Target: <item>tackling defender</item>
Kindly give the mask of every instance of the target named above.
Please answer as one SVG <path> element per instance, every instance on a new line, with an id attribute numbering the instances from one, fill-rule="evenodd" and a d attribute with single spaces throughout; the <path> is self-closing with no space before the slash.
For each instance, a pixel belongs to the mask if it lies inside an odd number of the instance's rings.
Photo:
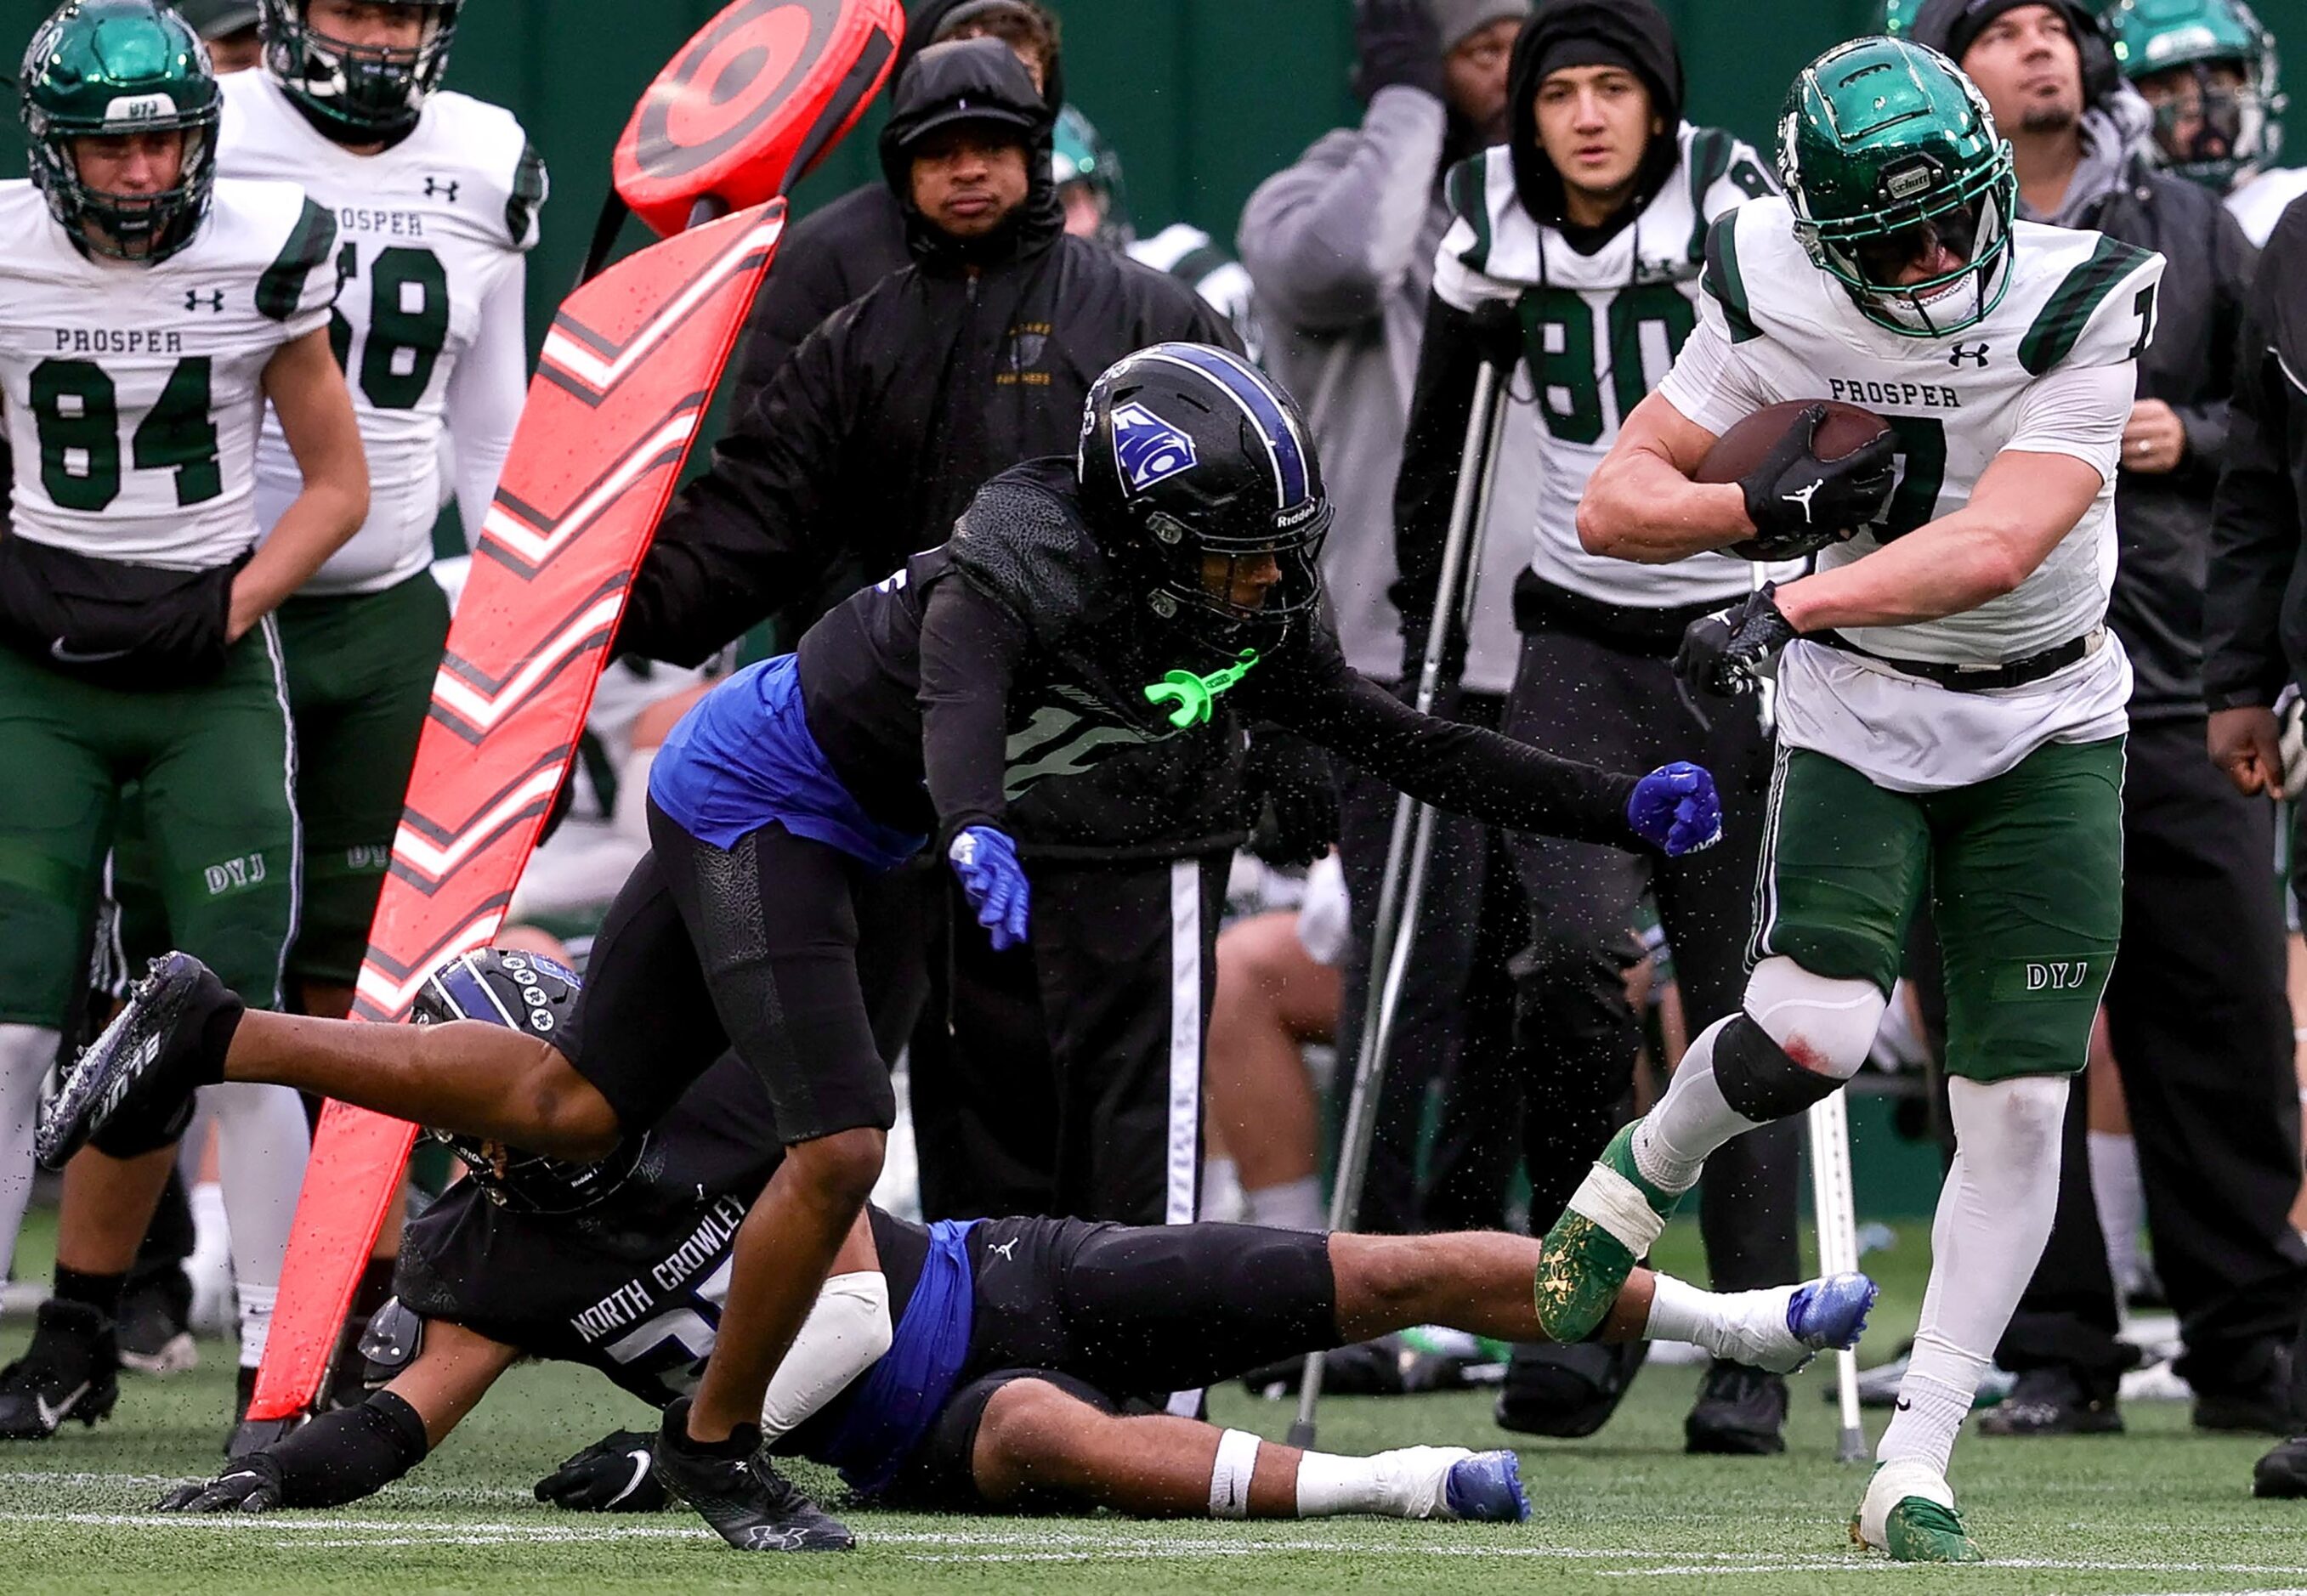
<path id="1" fill-rule="evenodd" d="M 1778 661 L 1780 750 L 1744 1008 L 1699 1036 L 1652 1113 L 1615 1139 L 1548 1237 L 1540 1316 L 1558 1338 L 1592 1324 L 1716 1148 L 1746 1130 L 1799 1113 L 1840 1088 L 1866 1057 L 1922 894 L 1930 893 L 1948 975 L 1950 1105 L 1960 1147 L 1935 1218 L 1934 1271 L 1913 1358 L 1853 1533 L 1904 1560 L 1977 1559 L 1944 1476 L 1953 1439 L 2049 1232 L 2055 1205 L 2063 1106 L 2117 943 L 2122 898 L 2121 793 L 2130 669 L 2104 620 L 2116 553 L 2111 502 L 2138 354 L 2152 337 L 2161 258 L 2094 235 L 2016 222 L 2012 157 L 1978 90 L 1942 55 L 1909 43 L 1865 38 L 1828 52 L 1797 79 L 1781 120 L 1779 167 L 1788 197 L 1752 201 L 1712 226 L 1699 325 L 1664 385 L 1636 411 L 1591 483 L 1579 521 L 1587 546 L 1626 559 L 1662 560 L 1754 538 L 1822 543 L 1818 570 L 1691 626 L 1677 665 L 1695 686 L 1735 694 Z M 1768 404 L 1822 397 L 1882 412 L 1904 465 L 1891 491 L 1886 439 L 1833 462 L 1812 452 L 1815 411 L 1735 484 L 1692 481 L 1721 432 Z"/>
<path id="2" fill-rule="evenodd" d="M 361 524 L 368 496 L 360 439 L 325 330 L 336 287 L 334 219 L 290 183 L 219 179 L 215 160 L 221 96 L 201 42 L 176 13 L 145 0 L 71 0 L 34 35 L 21 75 L 33 181 L 0 184 L 0 378 L 13 459 L 13 532 L 0 547 L 0 1234 L 12 1240 L 31 1172 L 24 1156 L 35 1097 L 73 989 L 123 787 L 137 783 L 172 934 L 212 960 L 261 1004 L 278 1003 L 284 954 L 294 935 L 299 866 L 293 754 L 275 610 Z M 69 1416 L 92 1422 L 115 1401 L 111 1323 L 121 1276 L 60 1248 L 56 1297 L 42 1308 L 33 1348 L 0 1375 L 0 1438 L 44 1437 Z M 296 482 L 261 548 L 253 488 L 257 423 L 268 399 L 279 415 Z M 67 1199 L 88 1205 L 85 1162 L 66 1177 Z M 142 1126 L 117 1152 L 149 1150 Z"/>
<path id="3" fill-rule="evenodd" d="M 943 1512 L 1100 1506 L 1149 1515 L 1306 1517 L 1356 1512 L 1413 1518 L 1519 1520 L 1529 1514 L 1514 1454 L 1421 1446 L 1362 1458 L 1308 1453 L 1128 1404 L 1215 1382 L 1257 1363 L 1429 1321 L 1522 1341 L 1539 1334 L 1530 1291 L 1538 1243 L 1518 1235 L 1338 1236 L 1229 1225 L 1138 1227 L 1031 1217 L 914 1225 L 870 1208 L 769 1390 L 761 1430 L 773 1449 L 840 1466 L 853 1489 L 891 1506 Z M 368 1337 L 372 1380 L 388 1381 L 361 1408 L 328 1414 L 208 1481 L 177 1489 L 162 1506 L 200 1512 L 337 1506 L 368 1495 L 416 1465 L 520 1357 L 576 1361 L 659 1408 L 692 1388 L 715 1344 L 737 1226 L 780 1156 L 768 1093 L 745 1064 L 730 1056 L 706 1072 L 651 1131 L 637 1159 L 605 1168 L 567 1165 L 450 1137 L 471 1174 L 408 1227 L 396 1288 Z M 1723 1297 L 1642 1269 L 1627 1280 L 1603 1328 L 1608 1337 L 1688 1336 L 1720 1353 L 1783 1370 L 1857 1338 L 1875 1290 L 1862 1275 Z M 541 1033 L 570 1026 L 578 1000 L 575 977 L 539 957 L 489 950 L 450 962 L 429 981 L 415 1008 L 419 1023 L 475 1019 Z M 648 1469 L 656 1438 L 627 1431 L 585 1450 L 537 1486 L 537 1496 L 570 1506 L 629 1511 L 663 1506 Z"/>

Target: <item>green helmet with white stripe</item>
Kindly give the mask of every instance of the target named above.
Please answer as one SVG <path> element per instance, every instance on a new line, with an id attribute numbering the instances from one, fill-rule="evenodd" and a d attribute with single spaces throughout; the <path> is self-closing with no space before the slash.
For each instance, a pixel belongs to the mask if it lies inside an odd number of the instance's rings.
<path id="1" fill-rule="evenodd" d="M 1789 91 L 1780 123 L 1778 164 L 1798 238 L 1814 263 L 1839 281 L 1868 320 L 1905 337 L 1936 337 L 1973 327 L 1993 312 L 2010 285 L 2011 226 L 2018 202 L 2011 147 L 1997 132 L 1985 98 L 1955 64 L 1935 50 L 1904 40 L 1870 37 L 1838 46 L 1802 71 Z"/>
<path id="2" fill-rule="evenodd" d="M 2126 79 L 2145 88 L 2157 105 L 2156 142 L 2165 161 L 2178 174 L 2223 192 L 2249 173 L 2275 163 L 2281 150 L 2281 116 L 2287 102 L 2279 87 L 2279 63 L 2275 38 L 2243 0 L 2122 0 L 2108 15 L 2118 64 Z M 2221 66 L 2231 68 L 2242 81 L 2232 87 L 2216 75 Z M 2176 81 L 2183 74 L 2196 90 L 2191 99 Z M 2173 87 L 2159 94 L 2154 79 Z"/>
<path id="3" fill-rule="evenodd" d="M 82 252 L 144 264 L 165 260 L 191 243 L 207 213 L 214 191 L 216 136 L 223 103 L 203 43 L 175 11 L 150 0 L 67 0 L 34 35 L 21 69 L 21 114 L 30 149 L 31 175 L 56 219 Z M 81 178 L 81 141 L 172 132 L 181 134 L 181 163 L 175 185 L 157 192 L 128 194 L 100 190 Z"/>

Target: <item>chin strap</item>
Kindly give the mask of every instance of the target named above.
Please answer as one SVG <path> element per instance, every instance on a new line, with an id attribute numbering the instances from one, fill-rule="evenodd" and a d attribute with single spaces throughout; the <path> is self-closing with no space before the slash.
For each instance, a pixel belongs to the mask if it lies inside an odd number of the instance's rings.
<path id="1" fill-rule="evenodd" d="M 1146 686 L 1144 691 L 1148 701 L 1157 706 L 1175 705 L 1167 711 L 1171 725 L 1182 729 L 1210 721 L 1217 696 L 1238 685 L 1260 659 L 1256 648 L 1244 648 L 1237 657 L 1237 663 L 1205 676 L 1182 669 L 1168 670 L 1162 681 Z"/>

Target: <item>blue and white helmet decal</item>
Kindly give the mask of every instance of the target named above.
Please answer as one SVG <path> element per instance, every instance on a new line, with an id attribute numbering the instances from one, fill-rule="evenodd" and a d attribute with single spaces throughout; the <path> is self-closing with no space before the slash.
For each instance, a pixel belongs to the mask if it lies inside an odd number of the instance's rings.
<path id="1" fill-rule="evenodd" d="M 1145 352 L 1146 357 L 1191 368 L 1214 381 L 1243 413 L 1263 446 L 1274 476 L 1279 524 L 1290 525 L 1294 512 L 1309 515 L 1316 505 L 1309 448 L 1291 410 L 1287 406 L 1267 376 L 1245 361 L 1214 346 L 1184 343 L 1157 345 Z"/>
<path id="2" fill-rule="evenodd" d="M 1198 462 L 1192 438 L 1139 403 L 1130 403 L 1116 406 L 1112 412 L 1112 433 L 1116 461 L 1126 494 L 1134 496 L 1192 468 Z"/>

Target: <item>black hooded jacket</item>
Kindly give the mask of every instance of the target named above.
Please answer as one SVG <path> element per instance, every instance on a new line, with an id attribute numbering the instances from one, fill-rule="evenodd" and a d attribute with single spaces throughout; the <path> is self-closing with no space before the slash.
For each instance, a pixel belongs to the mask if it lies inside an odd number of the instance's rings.
<path id="1" fill-rule="evenodd" d="M 1576 238 L 1567 223 L 1564 183 L 1540 142 L 1537 114 L 1537 96 L 1557 47 L 1589 39 L 1623 55 L 1645 83 L 1665 132 L 1652 138 L 1636 175 L 1634 195 L 1605 228 L 1604 238 L 1628 223 L 1657 196 L 1679 158 L 1677 137 L 1685 98 L 1684 73 L 1671 24 L 1650 0 L 1548 0 L 1518 34 L 1509 67 L 1510 147 L 1517 193 L 1531 218 Z"/>
<path id="2" fill-rule="evenodd" d="M 750 311 L 734 376 L 736 403 L 742 407 L 764 388 L 810 332 L 829 316 L 911 261 L 903 208 L 888 184 L 867 183 L 823 206 L 791 226 L 780 241 L 776 260 Z M 893 91 L 915 57 L 931 45 L 948 14 L 970 0 L 925 0 L 912 8 L 905 37 L 889 80 Z M 1053 115 L 1063 106 L 1062 69 L 1053 62 L 1042 94 Z"/>
<path id="3" fill-rule="evenodd" d="M 892 128 L 957 98 L 1027 105 L 1037 114 L 1025 206 L 992 250 L 941 246 L 917 218 L 918 258 L 811 332 L 766 389 L 751 397 L 713 453 L 711 469 L 676 499 L 636 577 L 617 646 L 652 657 L 694 663 L 773 614 L 798 633 L 847 594 L 900 568 L 911 554 L 941 544 L 982 482 L 1018 461 L 1074 450 L 1089 388 L 1110 364 L 1147 345 L 1179 338 L 1239 348 L 1229 324 L 1179 281 L 1063 231 L 1050 171 L 1051 117 L 1007 47 L 989 40 L 949 46 L 908 72 L 893 109 Z M 1139 847 L 1164 857 L 1184 841 L 1229 847 L 1243 828 L 1232 781 L 1210 779 L 1193 757 L 1157 750 L 1093 781 L 1066 784 L 1021 815 L 1021 841 L 1047 854 L 1073 845 L 1101 855 Z M 890 156 L 892 181 L 904 182 L 908 167 Z"/>

